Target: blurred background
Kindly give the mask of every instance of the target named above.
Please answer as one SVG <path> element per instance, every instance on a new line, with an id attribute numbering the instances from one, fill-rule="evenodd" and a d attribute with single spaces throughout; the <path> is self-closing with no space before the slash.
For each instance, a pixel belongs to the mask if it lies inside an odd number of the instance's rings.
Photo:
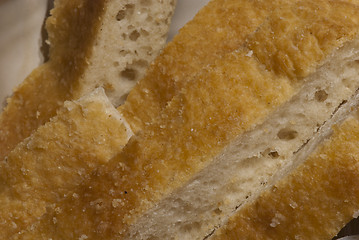
<path id="1" fill-rule="evenodd" d="M 42 50 L 43 42 L 46 32 L 43 28 L 44 21 L 53 4 L 52 0 L 0 0 L 0 103 L 5 102 L 5 98 L 11 95 L 12 89 L 20 83 L 33 69 L 44 61 Z M 169 34 L 169 40 L 172 39 L 179 29 L 196 14 L 199 9 L 206 4 L 209 0 L 177 0 L 177 5 Z M 359 219 L 354 219 L 351 223 L 346 226 L 335 239 L 345 236 L 355 234 L 359 234 Z M 359 236 L 355 236 L 348 238 L 344 240 L 355 239 L 359 239 Z"/>

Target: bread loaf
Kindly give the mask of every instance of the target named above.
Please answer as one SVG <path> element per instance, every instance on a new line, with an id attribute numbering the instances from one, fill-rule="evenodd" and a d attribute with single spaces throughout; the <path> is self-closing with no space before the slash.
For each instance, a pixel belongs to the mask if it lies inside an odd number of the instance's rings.
<path id="1" fill-rule="evenodd" d="M 358 68 L 359 49 L 358 44 L 359 6 L 351 1 L 305 0 L 301 1 L 277 1 L 274 9 L 260 26 L 244 38 L 244 44 L 232 51 L 226 52 L 183 83 L 168 81 L 152 92 L 143 86 L 155 85 L 145 77 L 134 91 L 139 93 L 133 103 L 130 95 L 127 102 L 133 106 L 143 100 L 163 96 L 158 100 L 142 102 L 143 108 L 157 109 L 158 116 L 153 121 L 144 121 L 150 114 L 138 117 L 138 121 L 132 125 L 137 131 L 120 153 L 95 171 L 74 190 L 73 194 L 59 198 L 39 221 L 20 234 L 25 239 L 41 238 L 64 239 L 202 239 L 214 236 L 224 237 L 228 233 L 240 233 L 236 226 L 243 226 L 250 230 L 265 227 L 274 231 L 263 231 L 263 235 L 250 235 L 253 231 L 247 231 L 249 239 L 254 236 L 277 239 L 287 235 L 276 228 L 282 221 L 285 230 L 284 213 L 290 206 L 291 197 L 300 202 L 300 194 L 294 195 L 287 191 L 289 186 L 299 190 L 303 188 L 304 197 L 321 186 L 333 186 L 324 189 L 316 198 L 334 193 L 333 189 L 345 186 L 346 178 L 338 177 L 338 185 L 327 185 L 325 170 L 330 168 L 321 158 L 327 159 L 335 167 L 332 173 L 348 173 L 350 184 L 357 179 L 356 159 L 355 136 L 348 135 L 348 128 L 355 126 L 355 120 L 347 120 L 333 135 L 333 139 L 328 141 L 305 162 L 303 167 L 295 168 L 323 141 L 333 124 L 339 124 L 357 104 L 356 91 L 359 87 Z M 353 200 L 337 219 L 321 232 L 326 237 L 338 230 L 358 206 L 356 196 L 343 195 L 327 201 Z M 264 213 L 263 224 L 253 226 L 250 217 L 261 214 L 255 206 L 270 199 L 276 193 L 269 193 L 265 186 L 272 186 L 278 182 L 279 198 L 273 198 L 273 215 Z M 306 224 L 315 222 L 316 228 L 329 223 L 316 220 L 305 222 L 308 211 L 298 212 L 300 224 L 293 226 L 293 234 L 314 230 Z M 350 136 L 345 143 L 336 145 L 342 151 L 335 156 L 331 147 L 345 136 Z M 341 160 L 347 147 L 353 152 L 350 159 Z M 318 170 L 313 169 L 314 175 L 310 177 L 310 172 L 302 173 L 313 164 L 318 166 Z M 306 188 L 311 178 L 315 184 L 313 190 Z M 332 220 L 337 207 L 327 215 Z M 238 212 L 233 218 L 228 218 L 237 208 Z M 219 232 L 213 230 L 223 226 Z M 166 67 L 159 63 L 158 68 Z M 324 151 L 329 157 L 323 157 Z"/>
<path id="2" fill-rule="evenodd" d="M 67 100 L 76 99 L 92 91 L 96 87 L 102 86 L 110 97 L 112 102 L 117 105 L 123 102 L 129 90 L 144 73 L 147 66 L 159 52 L 165 43 L 168 29 L 175 2 L 174 0 L 152 1 L 128 0 L 124 1 L 112 0 L 91 1 L 83 0 L 57 0 L 46 25 L 48 31 L 50 47 L 50 60 L 32 72 L 20 86 L 16 88 L 12 97 L 7 100 L 8 104 L 0 117 L 0 159 L 2 159 L 21 141 L 56 114 L 56 110 Z"/>

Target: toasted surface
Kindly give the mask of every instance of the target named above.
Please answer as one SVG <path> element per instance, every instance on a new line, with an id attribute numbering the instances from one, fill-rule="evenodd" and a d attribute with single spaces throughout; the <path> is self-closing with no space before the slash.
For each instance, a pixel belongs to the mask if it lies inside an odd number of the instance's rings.
<path id="1" fill-rule="evenodd" d="M 54 209 L 59 208 L 62 212 L 49 211 L 31 231 L 26 233 L 30 236 L 44 236 L 59 239 L 68 237 L 77 238 L 84 236 L 90 239 L 104 239 L 123 238 L 128 232 L 130 226 L 135 224 L 139 217 L 175 189 L 184 185 L 198 172 L 206 166 L 236 137 L 260 125 L 280 106 L 292 99 L 302 86 L 311 86 L 305 77 L 309 77 L 336 49 L 342 47 L 344 42 L 351 41 L 357 36 L 359 6 L 342 1 L 308 1 L 293 2 L 284 2 L 254 34 L 248 37 L 246 45 L 226 55 L 201 71 L 169 102 L 157 121 L 144 127 L 142 131 L 132 137 L 121 153 L 99 169 L 74 192 L 79 198 L 65 197 L 54 205 Z M 256 51 L 258 41 L 271 42 L 274 36 L 281 36 L 279 41 L 273 40 L 273 45 L 265 46 L 268 58 L 261 57 Z M 291 67 L 289 63 L 299 59 L 302 65 Z M 293 51 L 289 46 L 298 46 L 302 51 Z M 288 68 L 279 68 L 275 66 L 288 66 Z M 348 98 L 355 89 L 347 93 Z M 55 216 L 56 224 L 52 221 Z"/>
<path id="2" fill-rule="evenodd" d="M 201 71 L 204 67 L 209 66 L 226 54 L 231 52 L 241 47 L 246 36 L 255 30 L 278 4 L 283 1 L 274 0 L 274 1 L 257 0 L 253 1 L 243 0 L 230 0 L 220 1 L 212 0 L 195 16 L 193 20 L 186 24 L 167 46 L 161 55 L 157 58 L 144 77 L 129 95 L 124 105 L 119 108 L 129 122 L 135 131 L 142 129 L 144 125 L 153 122 L 159 115 L 162 110 L 174 96 L 180 94 L 183 88 L 191 83 L 192 79 L 196 77 L 197 72 Z"/>
<path id="3" fill-rule="evenodd" d="M 218 229 L 210 239 L 330 239 L 337 234 L 342 227 L 354 217 L 358 216 L 359 204 L 358 184 L 359 180 L 359 122 L 357 118 L 351 117 L 342 124 L 334 128 L 334 132 L 332 136 L 316 149 L 302 165 L 268 189 L 255 199 L 243 205 L 228 220 L 226 224 Z"/>
<path id="4" fill-rule="evenodd" d="M 0 226 L 1 235 L 9 237 L 13 234 L 29 227 L 36 218 L 42 216 L 51 203 L 65 195 L 72 194 L 74 188 L 87 178 L 94 169 L 100 165 L 105 163 L 124 146 L 131 135 L 131 130 L 125 126 L 122 117 L 109 101 L 101 88 L 79 100 L 72 102 L 65 102 L 64 107 L 59 110 L 58 114 L 15 148 L 1 164 L 1 192 L 0 196 L 1 208 L 1 219 L 6 220 L 12 219 L 15 227 L 9 228 L 2 220 Z"/>
<path id="5" fill-rule="evenodd" d="M 0 159 L 4 158 L 17 144 L 56 114 L 56 110 L 62 105 L 65 100 L 75 99 L 101 85 L 110 91 L 112 97 L 117 91 L 119 99 L 112 99 L 117 103 L 121 102 L 137 78 L 130 81 L 125 77 L 121 76 L 120 72 L 125 71 L 128 66 L 145 60 L 146 64 L 132 68 L 137 72 L 139 78 L 145 71 L 145 65 L 151 61 L 159 52 L 164 43 L 169 24 L 169 18 L 173 12 L 174 0 L 152 1 L 152 6 L 148 5 L 146 1 L 134 0 L 125 1 L 111 0 L 90 1 L 86 0 L 69 0 L 61 1 L 57 0 L 54 8 L 51 12 L 52 16 L 48 18 L 46 26 L 48 31 L 50 46 L 50 60 L 46 63 L 33 71 L 20 86 L 16 88 L 12 97 L 8 99 L 8 103 L 0 117 Z M 128 37 L 119 44 L 118 40 L 123 38 L 122 33 L 126 34 L 131 26 L 131 20 L 136 28 L 141 20 L 146 22 L 142 30 L 148 32 L 138 36 L 136 43 L 142 43 L 138 45 Z M 118 12 L 123 10 L 127 6 L 132 6 L 135 10 L 149 11 L 141 14 L 153 19 L 152 21 L 130 16 L 120 21 L 116 17 Z M 147 41 L 151 46 L 151 52 L 144 48 L 144 42 L 150 38 L 154 41 Z M 128 51 L 126 56 L 121 55 L 122 50 Z M 157 31 L 148 31 L 151 25 Z"/>

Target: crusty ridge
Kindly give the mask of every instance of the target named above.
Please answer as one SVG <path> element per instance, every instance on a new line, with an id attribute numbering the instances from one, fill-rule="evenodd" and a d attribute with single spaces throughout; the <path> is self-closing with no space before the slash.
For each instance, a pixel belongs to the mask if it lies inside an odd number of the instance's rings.
<path id="1" fill-rule="evenodd" d="M 96 91 L 76 101 L 66 101 L 64 107 L 60 108 L 57 115 L 44 125 L 39 127 L 32 135 L 21 143 L 6 157 L 6 161 L 1 161 L 0 176 L 1 182 L 0 205 L 0 228 L 1 236 L 5 239 L 12 239 L 31 226 L 40 217 L 45 213 L 51 202 L 64 195 L 71 194 L 74 188 L 99 165 L 105 163 L 118 152 L 120 148 L 126 144 L 128 139 L 131 135 L 130 129 L 124 129 L 122 117 L 112 105 L 106 96 L 103 89 L 97 89 Z M 6 223 L 10 221 L 13 223 L 11 227 Z"/>
<path id="2" fill-rule="evenodd" d="M 62 105 L 65 100 L 76 99 L 102 85 L 111 95 L 113 102 L 119 104 L 138 78 L 143 74 L 148 63 L 158 54 L 160 49 L 164 44 L 174 6 L 174 0 L 152 1 L 153 7 L 149 6 L 150 1 L 130 0 L 126 1 L 110 0 L 91 1 L 87 0 L 57 0 L 54 8 L 51 12 L 52 16 L 48 18 L 46 25 L 49 33 L 50 53 L 50 61 L 34 70 L 15 91 L 12 97 L 8 99 L 8 104 L 0 118 L 0 160 L 4 157 L 22 140 L 30 135 L 33 130 L 47 122 L 52 116 L 56 115 L 56 110 Z M 128 32 L 127 27 L 137 27 L 141 21 L 146 22 L 144 29 L 131 29 L 138 32 L 135 37 L 128 37 L 121 41 L 122 35 Z M 136 15 L 141 9 L 142 13 L 138 18 L 131 16 L 129 9 L 122 20 L 116 15 L 126 8 L 136 9 Z M 150 50 L 145 48 L 143 41 L 153 38 Z M 135 70 L 138 76 L 131 80 Z M 149 31 L 151 25 L 155 30 Z M 131 26 L 131 21 L 135 22 L 134 26 Z M 121 51 L 126 51 L 123 57 Z M 146 15 L 148 19 L 141 19 Z M 116 92 L 118 99 L 114 98 Z"/>
<path id="3" fill-rule="evenodd" d="M 1 114 L 0 119 L 0 159 L 3 159 L 16 145 L 20 141 L 29 135 L 34 129 L 48 121 L 48 119 L 56 114 L 56 109 L 62 104 L 65 99 L 69 99 L 72 96 L 69 90 L 71 82 L 84 72 L 85 64 L 85 58 L 91 54 L 90 47 L 93 43 L 93 36 L 97 32 L 100 22 L 99 18 L 103 12 L 104 1 L 92 1 L 76 0 L 74 1 L 59 1 L 55 2 L 55 9 L 51 11 L 53 16 L 48 19 L 49 41 L 53 44 L 50 48 L 50 61 L 35 69 L 15 91 L 12 97 L 8 99 L 8 105 Z M 73 14 L 66 14 L 73 11 L 74 9 L 78 10 Z M 82 36 L 77 38 L 73 38 L 69 36 Z M 69 24 L 75 22 L 79 24 Z"/>
<path id="4" fill-rule="evenodd" d="M 145 124 L 150 123 L 159 116 L 162 110 L 171 100 L 175 96 L 181 93 L 182 89 L 189 84 L 195 76 L 202 68 L 214 63 L 217 59 L 221 58 L 226 54 L 238 49 L 243 43 L 244 38 L 255 30 L 271 12 L 277 6 L 283 1 L 277 0 L 272 1 L 258 0 L 253 1 L 243 0 L 228 0 L 220 1 L 212 0 L 188 23 L 181 29 L 179 34 L 167 45 L 162 54 L 158 57 L 153 65 L 149 67 L 148 72 L 144 77 L 129 95 L 126 102 L 119 109 L 127 119 L 131 119 L 130 123 L 133 130 L 137 131 L 143 128 Z"/>
<path id="5" fill-rule="evenodd" d="M 87 237 L 97 239 L 100 235 L 102 239 L 120 238 L 127 228 L 136 221 L 137 217 L 168 193 L 188 181 L 191 176 L 202 168 L 226 145 L 236 136 L 262 122 L 274 109 L 290 99 L 303 83 L 302 77 L 312 72 L 320 65 L 322 60 L 347 41 L 353 40 L 357 34 L 358 22 L 358 6 L 344 2 L 320 1 L 301 1 L 296 4 L 282 4 L 266 23 L 269 27 L 259 29 L 253 36 L 248 38 L 248 47 L 264 36 L 272 36 L 269 32 L 275 31 L 273 36 L 284 36 L 286 41 L 301 43 L 301 51 L 293 52 L 281 41 L 275 42 L 274 47 L 268 50 L 269 62 L 286 62 L 297 58 L 305 60 L 300 68 L 293 68 L 276 71 L 270 63 L 265 69 L 258 58 L 250 57 L 251 48 L 244 47 L 215 62 L 213 66 L 206 68 L 194 78 L 188 88 L 169 102 L 158 122 L 145 127 L 143 131 L 131 139 L 122 152 L 103 167 L 99 168 L 76 192 L 79 197 L 75 199 L 68 197 L 55 206 L 61 208 L 61 213 L 50 213 L 42 219 L 42 223 L 34 230 L 34 234 L 44 234 L 56 238 L 71 236 L 81 237 L 83 233 Z M 309 37 L 313 33 L 315 38 L 297 38 L 299 32 Z M 287 23 L 283 25 L 270 21 L 283 14 L 283 19 L 278 19 L 279 23 Z M 52 225 L 51 220 L 56 215 L 57 222 Z M 320 26 L 321 32 L 311 32 Z M 292 16 L 286 13 L 297 13 Z M 283 26 L 294 26 L 288 29 Z M 316 11 L 316 14 L 308 14 Z"/>

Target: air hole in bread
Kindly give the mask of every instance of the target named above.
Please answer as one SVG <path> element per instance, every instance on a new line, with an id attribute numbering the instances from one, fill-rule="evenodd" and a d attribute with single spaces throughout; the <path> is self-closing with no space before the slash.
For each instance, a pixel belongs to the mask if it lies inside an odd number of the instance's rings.
<path id="1" fill-rule="evenodd" d="M 264 150 L 266 151 L 261 152 L 261 155 L 265 157 L 268 156 L 274 159 L 279 157 L 279 153 L 277 151 L 267 148 L 269 149 Z"/>
<path id="2" fill-rule="evenodd" d="M 134 32 L 133 30 L 129 36 L 130 40 L 135 41 L 139 38 L 140 34 L 137 30 L 134 30 Z"/>
<path id="3" fill-rule="evenodd" d="M 123 77 L 129 80 L 135 80 L 137 74 L 136 70 L 135 70 L 131 68 L 127 68 L 121 72 L 121 77 Z"/>
<path id="4" fill-rule="evenodd" d="M 125 10 L 121 10 L 117 13 L 116 18 L 117 19 L 115 20 L 120 21 L 124 19 L 126 15 L 126 11 Z"/>
<path id="5" fill-rule="evenodd" d="M 328 95 L 326 91 L 324 90 L 319 90 L 315 92 L 315 97 L 316 101 L 320 102 L 324 102 L 327 99 Z"/>
<path id="6" fill-rule="evenodd" d="M 270 151 L 268 154 L 270 157 L 274 159 L 279 157 L 279 153 L 276 151 Z"/>
<path id="7" fill-rule="evenodd" d="M 128 14 L 128 15 L 132 15 L 134 13 L 135 5 L 133 4 L 126 4 L 125 7 L 125 9 Z"/>
<path id="8" fill-rule="evenodd" d="M 153 54 L 153 50 L 152 47 L 148 46 L 145 46 L 141 48 L 148 54 L 146 55 L 152 55 Z"/>
<path id="9" fill-rule="evenodd" d="M 218 215 L 222 213 L 222 212 L 223 211 L 218 208 L 216 208 L 213 212 Z"/>
<path id="10" fill-rule="evenodd" d="M 284 128 L 280 130 L 277 135 L 279 139 L 284 140 L 292 140 L 294 139 L 298 136 L 298 132 L 289 128 Z"/>
<path id="11" fill-rule="evenodd" d="M 123 57 L 127 55 L 128 53 L 128 51 L 124 50 L 120 50 L 119 53 L 121 57 Z"/>
<path id="12" fill-rule="evenodd" d="M 119 10 L 116 16 L 116 20 L 119 21 L 123 20 L 128 15 L 132 15 L 134 12 L 134 5 L 132 4 L 126 4 L 123 9 Z"/>
<path id="13" fill-rule="evenodd" d="M 149 34 L 149 32 L 143 29 L 141 29 L 140 32 L 140 34 L 144 36 L 145 37 L 147 37 Z"/>
<path id="14" fill-rule="evenodd" d="M 119 62 L 117 61 L 116 60 L 113 64 L 113 66 L 118 67 L 119 66 Z"/>

